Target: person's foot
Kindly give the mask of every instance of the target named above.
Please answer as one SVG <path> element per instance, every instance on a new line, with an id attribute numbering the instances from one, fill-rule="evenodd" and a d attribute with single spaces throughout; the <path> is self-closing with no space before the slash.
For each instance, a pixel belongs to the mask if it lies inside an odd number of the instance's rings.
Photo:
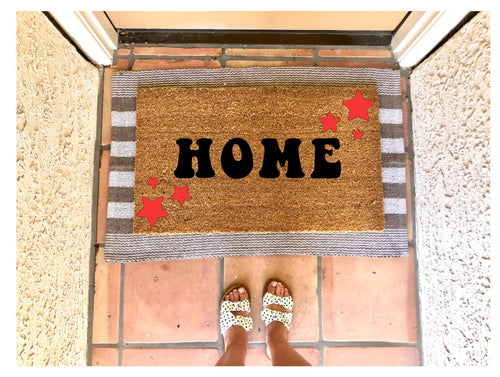
<path id="1" fill-rule="evenodd" d="M 223 335 L 225 348 L 226 350 L 230 347 L 236 347 L 244 349 L 248 348 L 247 347 L 247 332 L 242 326 L 236 325 L 232 325 Z M 243 287 L 239 287 L 232 290 L 224 297 L 224 301 L 230 301 L 234 302 L 247 300 L 249 297 L 247 290 Z M 245 311 L 236 311 L 232 312 L 235 316 L 238 315 L 248 317 L 249 313 Z"/>
<path id="2" fill-rule="evenodd" d="M 267 327 L 267 333 L 266 340 L 268 356 L 271 358 L 273 350 L 283 343 L 287 343 L 288 339 L 288 335 L 289 331 L 284 324 L 278 321 L 272 321 Z M 290 294 L 286 286 L 285 286 L 279 281 L 274 280 L 269 283 L 266 291 L 277 296 L 282 297 L 286 297 L 290 296 Z M 293 311 L 287 309 L 280 305 L 274 304 L 270 304 L 263 307 L 285 313 L 289 313 Z"/>

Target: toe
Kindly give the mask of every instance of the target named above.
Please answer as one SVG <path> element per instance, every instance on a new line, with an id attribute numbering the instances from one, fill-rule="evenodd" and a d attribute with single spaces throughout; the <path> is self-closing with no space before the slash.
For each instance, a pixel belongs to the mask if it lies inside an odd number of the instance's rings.
<path id="1" fill-rule="evenodd" d="M 283 297 L 284 293 L 284 288 L 282 284 L 283 283 L 278 282 L 276 289 L 276 295 L 282 297 Z"/>
<path id="2" fill-rule="evenodd" d="M 240 298 L 240 300 L 242 300 L 243 301 L 248 299 L 248 293 L 244 287 L 240 287 L 238 290 Z"/>
<path id="3" fill-rule="evenodd" d="M 272 294 L 276 294 L 276 292 L 277 282 L 275 281 L 271 281 L 268 286 L 267 291 L 268 292 Z"/>
<path id="4" fill-rule="evenodd" d="M 230 301 L 236 301 L 234 294 L 234 292 L 232 291 L 229 293 Z"/>
<path id="5" fill-rule="evenodd" d="M 284 297 L 289 297 L 290 295 L 288 290 L 285 286 L 284 291 Z"/>

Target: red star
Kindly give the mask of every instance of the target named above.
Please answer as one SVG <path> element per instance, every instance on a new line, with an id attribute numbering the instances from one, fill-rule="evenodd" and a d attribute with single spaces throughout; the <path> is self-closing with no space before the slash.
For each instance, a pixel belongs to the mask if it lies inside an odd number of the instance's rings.
<path id="1" fill-rule="evenodd" d="M 159 184 L 157 181 L 157 178 L 151 178 L 150 176 L 149 181 L 147 184 L 151 186 L 154 189 L 155 186 Z"/>
<path id="2" fill-rule="evenodd" d="M 145 197 L 142 197 L 143 204 L 143 208 L 137 214 L 138 217 L 147 217 L 152 227 L 155 225 L 157 218 L 169 216 L 167 212 L 162 209 L 162 203 L 163 197 L 160 197 L 154 200 L 150 200 Z"/>
<path id="3" fill-rule="evenodd" d="M 359 90 L 357 90 L 355 97 L 351 100 L 343 101 L 343 104 L 349 108 L 349 115 L 348 120 L 354 119 L 358 116 L 366 120 L 369 120 L 368 113 L 368 108 L 373 105 L 374 101 L 367 100 L 363 98 Z"/>
<path id="4" fill-rule="evenodd" d="M 342 119 L 340 118 L 336 118 L 332 116 L 331 112 L 329 112 L 326 118 L 320 118 L 320 120 L 323 124 L 324 125 L 323 130 L 323 132 L 328 131 L 326 130 L 330 129 L 336 132 L 337 131 L 336 124 Z"/>
<path id="5" fill-rule="evenodd" d="M 351 133 L 354 135 L 354 140 L 358 139 L 361 140 L 362 140 L 362 136 L 364 133 L 362 132 L 358 129 L 354 132 Z"/>
<path id="6" fill-rule="evenodd" d="M 171 199 L 178 200 L 179 204 L 182 206 L 185 200 L 189 199 L 193 199 L 192 198 L 187 192 L 188 188 L 188 186 L 185 186 L 181 188 L 180 188 L 174 185 L 175 191 L 175 192 L 171 197 Z"/>

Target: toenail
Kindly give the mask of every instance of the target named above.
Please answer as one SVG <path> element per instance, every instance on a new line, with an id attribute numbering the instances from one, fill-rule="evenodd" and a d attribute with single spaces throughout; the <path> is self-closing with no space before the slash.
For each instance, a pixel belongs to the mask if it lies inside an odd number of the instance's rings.
<path id="1" fill-rule="evenodd" d="M 278 283 L 275 281 L 274 280 L 271 284 L 271 286 L 276 287 Z"/>
<path id="2" fill-rule="evenodd" d="M 241 293 L 245 293 L 245 289 L 242 287 L 241 287 L 237 290 Z"/>

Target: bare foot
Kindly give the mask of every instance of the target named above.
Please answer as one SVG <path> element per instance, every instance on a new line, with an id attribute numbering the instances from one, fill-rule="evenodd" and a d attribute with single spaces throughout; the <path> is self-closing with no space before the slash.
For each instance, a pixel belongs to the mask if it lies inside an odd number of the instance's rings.
<path id="1" fill-rule="evenodd" d="M 244 349 L 246 353 L 247 345 L 247 331 L 242 327 L 238 325 L 232 325 L 223 335 L 225 347 L 225 351 L 232 347 L 236 347 L 239 349 Z M 244 287 L 240 287 L 231 291 L 225 296 L 224 301 L 243 301 L 249 298 L 248 293 Z M 249 316 L 249 313 L 244 311 L 236 311 L 231 313 L 235 314 L 233 315 Z"/>
<path id="2" fill-rule="evenodd" d="M 277 348 L 276 346 L 283 344 L 288 342 L 288 330 L 283 323 L 276 321 L 272 321 L 267 327 L 267 335 L 266 340 L 268 356 L 272 359 L 272 350 Z M 282 297 L 286 297 L 290 296 L 288 289 L 280 282 L 272 280 L 269 284 L 267 288 L 267 292 Z M 280 305 L 275 304 L 265 305 L 265 308 L 282 312 L 290 313 L 291 311 L 287 309 Z"/>

